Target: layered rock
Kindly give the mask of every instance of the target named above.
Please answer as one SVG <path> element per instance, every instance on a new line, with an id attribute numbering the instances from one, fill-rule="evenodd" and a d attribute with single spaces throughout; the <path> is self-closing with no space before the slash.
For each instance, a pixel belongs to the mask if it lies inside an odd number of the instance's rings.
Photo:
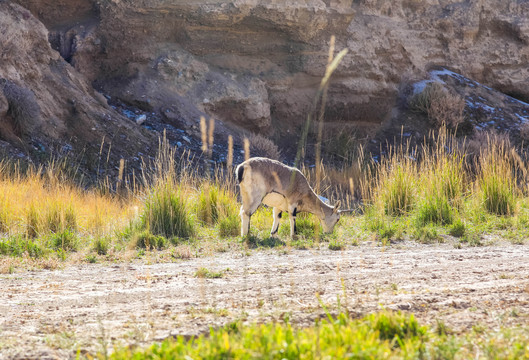
<path id="1" fill-rule="evenodd" d="M 191 127 L 204 112 L 235 126 L 256 132 L 275 133 L 276 138 L 296 136 L 296 130 L 305 119 L 326 64 L 330 34 L 337 35 L 336 49 L 348 48 L 349 52 L 335 73 L 329 93 L 326 116 L 329 125 L 350 126 L 372 131 L 384 120 L 389 118 L 402 82 L 424 77 L 432 66 L 442 65 L 482 83 L 523 99 L 529 99 L 528 78 L 529 5 L 526 1 L 478 0 L 457 1 L 453 0 L 355 0 L 299 0 L 289 1 L 267 0 L 200 0 L 189 2 L 162 0 L 123 1 L 117 0 L 77 0 L 72 2 L 44 0 L 17 0 L 40 18 L 50 30 L 52 43 L 71 64 L 98 87 L 112 96 L 161 115 L 172 124 Z"/>
<path id="2" fill-rule="evenodd" d="M 66 151 L 74 150 L 78 153 L 91 149 L 95 153 L 99 149 L 104 138 L 118 145 L 130 142 L 135 145 L 124 146 L 116 158 L 110 156 L 108 161 L 135 157 L 138 151 L 146 151 L 154 137 L 130 123 L 113 110 L 109 108 L 104 97 L 96 92 L 88 81 L 56 52 L 50 47 L 47 28 L 26 9 L 19 5 L 7 2 L 0 2 L 0 84 L 0 139 L 20 148 L 26 153 L 40 153 L 48 158 L 55 148 L 62 148 Z"/>

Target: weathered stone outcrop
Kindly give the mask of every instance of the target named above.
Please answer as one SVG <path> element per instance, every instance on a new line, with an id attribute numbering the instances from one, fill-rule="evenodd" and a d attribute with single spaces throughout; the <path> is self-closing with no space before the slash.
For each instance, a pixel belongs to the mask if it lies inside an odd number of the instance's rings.
<path id="1" fill-rule="evenodd" d="M 423 78 L 433 66 L 444 66 L 486 85 L 523 99 L 528 99 L 529 3 L 519 0 L 457 0 L 298 0 L 290 1 L 268 0 L 200 0 L 189 2 L 162 0 L 71 0 L 16 0 L 32 11 L 50 29 L 50 41 L 71 64 L 97 87 L 112 96 L 158 114 L 168 122 L 184 127 L 195 125 L 199 115 L 205 112 L 237 127 L 257 132 L 276 132 L 276 138 L 298 135 L 295 131 L 305 118 L 325 67 L 330 34 L 337 35 L 336 49 L 348 48 L 349 52 L 335 73 L 329 93 L 326 116 L 329 126 L 338 123 L 372 131 L 385 119 L 389 118 L 402 82 Z"/>
<path id="2" fill-rule="evenodd" d="M 25 153 L 41 153 L 47 157 L 52 153 L 54 148 L 62 148 L 66 151 L 75 150 L 79 152 L 99 149 L 104 138 L 116 145 L 130 143 L 121 150 L 119 155 L 128 158 L 134 157 L 137 151 L 144 151 L 155 138 L 132 124 L 107 106 L 105 98 L 94 90 L 89 81 L 61 57 L 59 53 L 51 48 L 46 27 L 26 9 L 19 5 L 0 1 L 0 139 L 19 147 Z"/>

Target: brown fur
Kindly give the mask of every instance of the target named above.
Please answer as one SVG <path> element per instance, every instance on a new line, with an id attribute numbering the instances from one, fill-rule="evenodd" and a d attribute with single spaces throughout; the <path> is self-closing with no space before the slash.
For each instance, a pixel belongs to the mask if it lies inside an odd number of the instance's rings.
<path id="1" fill-rule="evenodd" d="M 337 207 L 330 206 L 321 201 L 310 186 L 305 176 L 297 169 L 268 158 L 255 157 L 243 162 L 237 167 L 236 172 L 240 181 L 240 186 L 242 201 L 241 213 L 242 223 L 241 234 L 246 235 L 249 229 L 249 219 L 261 203 L 274 207 L 274 225 L 272 229 L 272 234 L 276 232 L 279 224 L 278 215 L 281 211 L 287 211 L 290 215 L 292 237 L 295 226 L 295 214 L 299 212 L 309 212 L 317 216 L 322 222 L 326 231 L 331 231 L 338 219 Z"/>

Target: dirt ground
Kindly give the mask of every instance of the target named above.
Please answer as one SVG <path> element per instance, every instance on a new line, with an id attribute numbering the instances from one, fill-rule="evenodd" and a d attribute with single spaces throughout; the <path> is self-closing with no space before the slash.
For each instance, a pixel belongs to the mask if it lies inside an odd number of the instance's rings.
<path id="1" fill-rule="evenodd" d="M 159 264 L 148 264 L 148 259 L 131 263 L 77 265 L 60 270 L 17 273 L 0 276 L 0 359 L 38 358 L 42 359 L 73 358 L 78 350 L 82 354 L 109 351 L 118 344 L 146 344 L 175 335 L 194 335 L 238 319 L 251 322 L 289 318 L 300 325 L 308 324 L 323 314 L 318 298 L 335 313 L 339 303 L 357 317 L 382 308 L 413 312 L 421 322 L 435 326 L 437 318 L 456 332 L 476 326 L 493 328 L 529 323 L 529 246 L 508 244 L 482 247 L 465 247 L 458 249 L 451 244 L 425 245 L 407 241 L 388 247 L 380 247 L 368 242 L 342 251 L 318 250 L 253 250 L 243 253 L 230 251 L 209 257 Z M 223 274 L 221 278 L 196 278 L 195 273 L 201 267 Z"/>

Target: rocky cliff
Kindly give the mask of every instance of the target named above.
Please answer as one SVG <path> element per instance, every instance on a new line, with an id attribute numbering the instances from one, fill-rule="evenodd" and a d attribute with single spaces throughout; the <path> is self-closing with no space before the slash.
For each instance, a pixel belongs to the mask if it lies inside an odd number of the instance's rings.
<path id="1" fill-rule="evenodd" d="M 220 134 L 243 131 L 262 133 L 290 143 L 297 137 L 299 126 L 305 119 L 326 64 L 330 35 L 336 35 L 336 49 L 348 48 L 349 52 L 335 73 L 329 93 L 326 115 L 327 129 L 353 128 L 362 133 L 373 133 L 381 123 L 395 115 L 394 109 L 401 84 L 424 78 L 432 67 L 443 66 L 486 85 L 523 100 L 528 100 L 529 3 L 521 0 L 504 1 L 500 0 L 301 0 L 289 1 L 267 0 L 196 0 L 192 1 L 156 0 L 15 0 L 35 15 L 18 15 L 17 22 L 37 32 L 26 46 L 17 50 L 30 64 L 38 60 L 37 68 L 60 76 L 56 86 L 73 86 L 72 94 L 79 90 L 101 117 L 106 113 L 90 86 L 107 95 L 112 102 L 141 109 L 151 121 L 161 121 L 196 135 L 198 117 L 204 113 L 221 120 Z M 56 96 L 54 102 L 39 102 L 43 110 L 43 117 L 55 123 L 52 135 L 69 132 L 72 115 L 85 112 L 72 110 L 71 96 Z M 2 65 L 0 76 L 25 82 L 37 94 L 40 88 L 49 88 L 50 77 L 33 74 L 22 66 L 14 65 L 8 74 Z M 14 5 L 3 2 L 4 9 L 15 9 Z M 55 52 L 42 40 L 46 36 Z M 94 121 L 91 115 L 85 121 Z"/>
<path id="2" fill-rule="evenodd" d="M 156 137 L 127 120 L 109 107 L 104 96 L 94 90 L 89 81 L 50 47 L 47 28 L 26 9 L 16 4 L 0 1 L 0 148 L 11 157 L 38 160 L 50 160 L 52 156 L 60 156 L 72 153 L 77 155 L 83 153 L 88 156 L 82 158 L 82 169 L 91 171 L 98 167 L 97 154 L 105 158 L 110 145 L 121 148 L 120 155 L 108 154 L 108 161 L 116 163 L 122 157 L 139 165 L 138 153 L 149 153 L 151 148 L 156 149 Z"/>

